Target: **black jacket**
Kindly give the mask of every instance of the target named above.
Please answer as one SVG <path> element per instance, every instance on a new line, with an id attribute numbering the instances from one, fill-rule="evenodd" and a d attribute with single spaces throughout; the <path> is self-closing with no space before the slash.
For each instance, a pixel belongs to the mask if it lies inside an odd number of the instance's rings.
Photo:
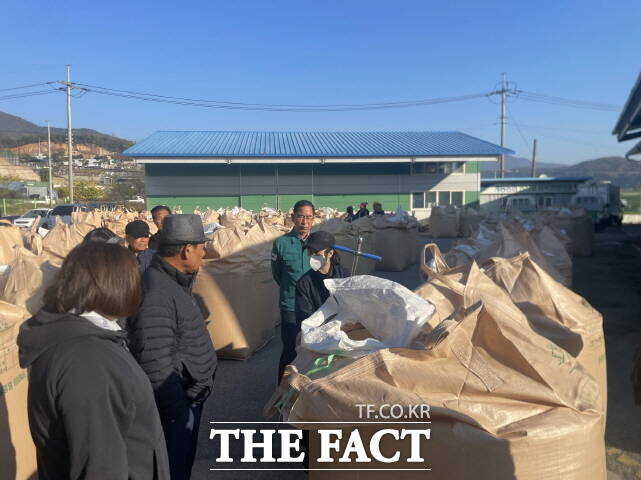
<path id="1" fill-rule="evenodd" d="M 155 254 L 143 278 L 144 298 L 142 305 L 137 315 L 129 320 L 127 326 L 132 353 L 149 377 L 155 393 L 158 409 L 162 419 L 172 419 L 174 415 L 192 403 L 202 403 L 211 393 L 217 358 L 201 311 L 191 291 L 195 275 L 182 273 Z"/>
<path id="2" fill-rule="evenodd" d="M 158 249 L 160 242 L 160 231 L 158 231 L 150 237 L 148 245 L 149 249 L 156 250 Z"/>
<path id="3" fill-rule="evenodd" d="M 310 270 L 303 275 L 298 281 L 296 286 L 295 303 L 295 311 L 297 324 L 299 325 L 320 307 L 330 296 L 329 292 L 323 283 L 325 279 L 336 278 L 343 278 L 347 276 L 341 265 L 333 265 L 329 273 L 325 275 L 317 271 Z"/>
<path id="4" fill-rule="evenodd" d="M 150 248 L 146 249 L 137 255 L 138 266 L 140 274 L 144 276 L 144 275 L 151 264 L 151 262 L 156 251 Z"/>
<path id="5" fill-rule="evenodd" d="M 29 367 L 28 415 L 32 437 L 37 449 L 38 474 L 40 480 L 77 479 L 114 480 L 170 479 L 165 441 L 151 386 L 145 374 L 126 348 L 125 331 L 109 331 L 94 325 L 84 318 L 69 314 L 54 314 L 41 311 L 22 325 L 18 339 L 20 363 L 23 368 Z"/>

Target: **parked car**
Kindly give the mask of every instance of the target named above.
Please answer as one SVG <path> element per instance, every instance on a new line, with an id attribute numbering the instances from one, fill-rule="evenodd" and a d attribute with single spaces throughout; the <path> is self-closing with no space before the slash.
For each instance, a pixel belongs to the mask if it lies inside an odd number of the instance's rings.
<path id="1" fill-rule="evenodd" d="M 0 217 L 0 220 L 7 221 L 13 224 L 13 221 L 20 217 L 18 216 L 3 216 L 5 217 Z"/>
<path id="2" fill-rule="evenodd" d="M 24 214 L 14 220 L 14 225 L 20 227 L 27 228 L 31 228 L 36 218 L 40 216 L 40 223 L 42 224 L 43 220 L 52 209 L 46 208 L 39 209 L 34 209 L 30 210 Z"/>
<path id="3" fill-rule="evenodd" d="M 42 228 L 50 229 L 54 226 L 56 221 L 56 217 L 59 216 L 63 222 L 67 224 L 71 224 L 71 216 L 72 212 L 76 209 L 83 211 L 88 211 L 91 209 L 87 205 L 81 204 L 65 204 L 54 207 L 44 218 L 42 224 Z"/>

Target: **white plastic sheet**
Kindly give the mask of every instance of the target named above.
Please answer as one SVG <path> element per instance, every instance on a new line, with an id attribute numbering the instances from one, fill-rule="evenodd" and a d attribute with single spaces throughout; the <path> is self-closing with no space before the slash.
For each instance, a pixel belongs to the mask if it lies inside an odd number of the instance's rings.
<path id="1" fill-rule="evenodd" d="M 329 279 L 324 282 L 331 294 L 328 300 L 311 316 L 301 323 L 301 346 L 317 353 L 359 357 L 381 349 L 403 347 L 409 347 L 422 328 L 435 312 L 435 307 L 430 303 L 396 282 L 372 276 L 363 275 L 340 279 Z M 369 333 L 371 337 L 361 340 L 351 339 L 344 329 L 360 323 Z"/>

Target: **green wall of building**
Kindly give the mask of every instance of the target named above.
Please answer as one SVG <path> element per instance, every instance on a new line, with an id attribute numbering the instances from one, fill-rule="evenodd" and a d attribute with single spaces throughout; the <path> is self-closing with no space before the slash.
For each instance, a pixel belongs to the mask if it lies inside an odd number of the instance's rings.
<path id="1" fill-rule="evenodd" d="M 478 161 L 470 161 L 465 163 L 465 172 L 468 173 L 479 173 L 480 171 L 480 162 Z"/>
<path id="2" fill-rule="evenodd" d="M 480 206 L 480 193 L 476 191 L 466 191 L 464 195 L 464 199 L 465 205 L 470 207 L 477 208 Z"/>
<path id="3" fill-rule="evenodd" d="M 358 209 L 358 204 L 364 201 L 369 203 L 370 211 L 374 201 L 381 202 L 385 210 L 390 211 L 399 207 L 410 210 L 410 189 L 416 186 L 415 176 L 410 174 L 410 164 L 371 163 L 366 165 L 358 164 L 268 164 L 264 165 L 242 164 L 186 164 L 145 164 L 145 174 L 149 182 L 164 185 L 155 192 L 172 192 L 173 180 L 180 182 L 182 177 L 219 177 L 218 185 L 235 188 L 222 188 L 221 195 L 206 195 L 217 191 L 217 187 L 207 188 L 200 187 L 197 195 L 148 195 L 147 208 L 163 203 L 173 208 L 179 207 L 185 212 L 191 212 L 197 208 L 203 210 L 209 207 L 213 209 L 241 206 L 246 209 L 257 211 L 264 207 L 278 208 L 287 211 L 297 200 L 304 199 L 312 201 L 319 207 L 331 207 L 344 211 L 348 205 Z M 256 177 L 273 177 L 277 168 L 279 178 L 283 179 L 284 191 L 314 191 L 315 178 L 331 176 L 349 177 L 344 189 L 328 188 L 325 180 L 325 191 L 368 191 L 371 186 L 372 193 L 277 194 L 269 182 L 256 183 Z M 463 186 L 456 182 L 459 177 L 453 175 L 449 184 L 438 183 L 441 190 L 450 188 L 454 191 L 465 190 L 464 201 L 466 205 L 479 207 L 479 192 L 466 189 L 476 188 L 477 182 L 471 188 L 470 180 Z M 286 176 L 302 176 L 308 184 L 303 188 L 292 189 L 285 181 Z M 390 176 L 390 184 L 383 190 L 394 193 L 376 193 L 377 186 L 382 184 L 375 176 Z M 478 173 L 481 162 L 474 161 L 466 163 L 466 174 Z M 363 189 L 362 178 L 365 174 L 374 181 Z M 243 191 L 242 185 L 256 194 L 233 195 L 239 191 Z M 433 188 L 438 179 L 423 188 L 417 187 L 417 191 Z M 184 178 L 181 193 L 188 193 L 192 190 L 190 186 L 185 187 Z M 243 185 L 243 179 L 253 177 L 254 184 Z M 405 180 L 405 186 L 399 185 L 401 175 Z M 395 193 L 398 181 L 398 189 L 409 190 Z M 359 185 L 359 189 L 352 189 L 350 185 Z M 358 177 L 352 183 L 351 176 Z"/>

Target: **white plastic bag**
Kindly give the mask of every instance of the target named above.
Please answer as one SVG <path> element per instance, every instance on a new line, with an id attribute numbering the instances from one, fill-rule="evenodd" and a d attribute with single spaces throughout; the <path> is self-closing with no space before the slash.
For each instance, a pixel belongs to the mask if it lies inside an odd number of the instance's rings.
<path id="1" fill-rule="evenodd" d="M 360 357 L 381 349 L 390 348 L 409 347 L 422 328 L 435 312 L 435 307 L 430 303 L 396 282 L 372 276 L 363 275 L 340 279 L 330 279 L 323 281 L 331 294 L 327 301 L 311 316 L 301 323 L 301 346 L 315 352 L 325 354 L 336 354 L 352 357 Z M 369 333 L 370 337 L 363 340 L 351 339 L 343 328 L 356 325 L 361 324 Z"/>

